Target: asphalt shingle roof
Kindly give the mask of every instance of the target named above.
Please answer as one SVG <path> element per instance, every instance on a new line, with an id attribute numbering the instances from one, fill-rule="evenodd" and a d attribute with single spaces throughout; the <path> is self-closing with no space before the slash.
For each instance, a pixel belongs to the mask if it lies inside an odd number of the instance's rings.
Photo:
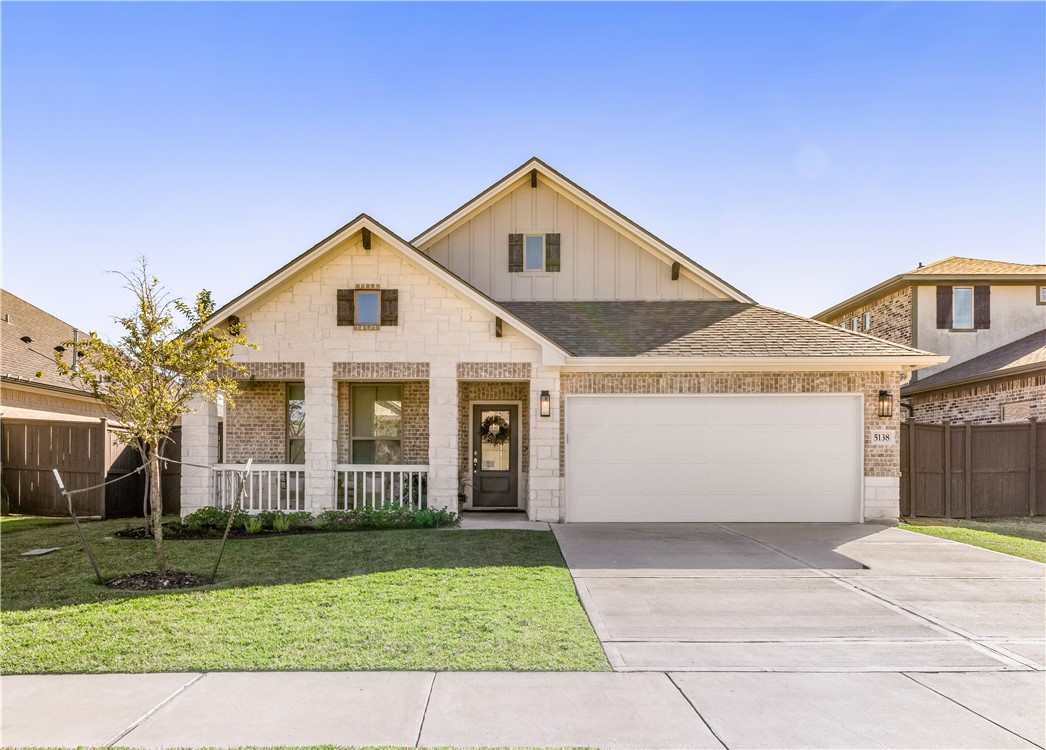
<path id="1" fill-rule="evenodd" d="M 504 307 L 576 356 L 591 357 L 773 357 L 900 356 L 927 353 L 755 304 L 713 301 L 585 301 L 581 302 L 501 302 Z"/>
<path id="2" fill-rule="evenodd" d="M 909 274 L 926 275 L 988 275 L 1011 274 L 1041 274 L 1046 273 L 1046 264 L 1023 264 L 1000 261 L 968 258 L 953 256 L 910 271 Z"/>
<path id="3" fill-rule="evenodd" d="M 953 383 L 1004 376 L 1010 371 L 1025 371 L 1038 365 L 1041 369 L 1046 370 L 1046 329 L 997 348 L 979 356 L 935 373 L 923 379 L 918 380 L 903 388 L 901 392 L 930 390 L 946 386 Z"/>
<path id="4" fill-rule="evenodd" d="M 54 347 L 72 338 L 74 327 L 52 315 L 5 290 L 0 290 L 0 377 L 7 380 L 15 380 L 77 390 L 69 379 L 60 375 L 54 362 Z M 21 340 L 22 336 L 29 336 L 32 340 L 29 344 Z M 43 373 L 42 377 L 37 377 L 37 373 Z"/>

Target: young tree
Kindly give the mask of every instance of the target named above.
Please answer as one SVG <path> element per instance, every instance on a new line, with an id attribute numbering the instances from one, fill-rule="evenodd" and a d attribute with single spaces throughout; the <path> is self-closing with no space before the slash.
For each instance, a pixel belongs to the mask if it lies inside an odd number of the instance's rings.
<path id="1" fill-rule="evenodd" d="M 124 331 L 116 343 L 105 342 L 95 332 L 75 343 L 74 363 L 66 363 L 63 351 L 55 356 L 60 372 L 84 385 L 124 428 L 120 433 L 125 443 L 145 448 L 149 459 L 148 478 L 152 503 L 152 525 L 158 573 L 162 578 L 167 572 L 162 523 L 161 466 L 158 457 L 179 417 L 192 409 L 191 402 L 198 398 L 215 402 L 221 392 L 230 407 L 238 387 L 231 374 L 245 369 L 232 360 L 234 346 L 252 347 L 237 320 L 200 332 L 216 309 L 209 291 L 201 290 L 192 305 L 171 297 L 156 277 L 149 274 L 144 256 L 133 272 L 120 275 L 137 303 L 131 315 L 114 318 Z M 66 342 L 66 352 L 72 351 L 73 342 Z"/>

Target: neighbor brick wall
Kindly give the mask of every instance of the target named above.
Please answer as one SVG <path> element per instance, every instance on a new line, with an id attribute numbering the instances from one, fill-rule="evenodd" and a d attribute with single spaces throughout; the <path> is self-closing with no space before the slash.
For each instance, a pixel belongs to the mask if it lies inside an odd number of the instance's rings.
<path id="1" fill-rule="evenodd" d="M 399 384 L 403 389 L 401 436 L 401 458 L 404 464 L 427 465 L 429 460 L 429 385 L 427 381 L 407 381 Z M 351 391 L 354 382 L 339 382 L 337 394 L 338 400 L 338 443 L 337 462 L 342 463 L 351 463 Z"/>
<path id="2" fill-rule="evenodd" d="M 460 381 L 458 385 L 458 429 L 459 473 L 467 476 L 472 455 L 471 408 L 470 402 L 477 401 L 489 402 L 506 401 L 521 401 L 518 418 L 521 423 L 517 435 L 522 441 L 520 474 L 525 474 L 529 471 L 530 449 L 529 382 L 486 382 Z M 527 369 L 529 373 L 529 363 Z"/>
<path id="3" fill-rule="evenodd" d="M 0 392 L 0 416 L 11 419 L 28 419 L 96 422 L 102 418 L 110 416 L 100 402 L 70 398 L 38 389 L 9 387 L 5 385 Z"/>
<path id="4" fill-rule="evenodd" d="M 976 384 L 957 388 L 915 395 L 907 399 L 912 406 L 914 421 L 922 423 L 934 423 L 971 421 L 976 424 L 1001 424 L 1001 405 L 1016 402 L 1030 402 L 1031 416 L 1046 420 L 1046 372 L 1015 379 Z"/>
<path id="5" fill-rule="evenodd" d="M 860 320 L 859 331 L 883 339 L 908 346 L 913 346 L 912 326 L 913 304 L 913 291 L 911 285 L 863 306 L 854 308 L 828 321 L 832 326 L 838 326 L 845 321 L 849 329 L 853 318 L 857 316 Z M 866 331 L 863 326 L 865 312 L 871 312 L 871 328 Z"/>
<path id="6" fill-rule="evenodd" d="M 226 463 L 244 463 L 251 458 L 256 463 L 284 463 L 286 459 L 286 382 L 260 381 L 250 385 L 242 385 L 242 389 L 235 397 L 235 406 L 227 411 L 224 424 L 225 458 Z"/>

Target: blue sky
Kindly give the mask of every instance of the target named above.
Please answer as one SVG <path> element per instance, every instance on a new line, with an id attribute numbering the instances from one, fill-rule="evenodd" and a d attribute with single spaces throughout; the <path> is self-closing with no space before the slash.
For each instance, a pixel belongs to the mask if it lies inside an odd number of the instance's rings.
<path id="1" fill-rule="evenodd" d="M 1046 245 L 1046 5 L 1041 3 L 427 4 L 7 3 L 2 6 L 3 287 L 81 327 L 112 333 L 111 317 L 129 308 L 109 270 L 127 270 L 139 254 L 180 297 L 208 287 L 220 303 L 230 299 L 363 210 L 408 239 L 534 154 L 764 304 L 808 315 L 899 272 L 952 254 L 1041 263 Z"/>

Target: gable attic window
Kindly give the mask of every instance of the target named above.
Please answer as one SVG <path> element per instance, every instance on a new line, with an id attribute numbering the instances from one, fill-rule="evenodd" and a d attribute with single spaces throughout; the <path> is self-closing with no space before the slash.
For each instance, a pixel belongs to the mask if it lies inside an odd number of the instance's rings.
<path id="1" fill-rule="evenodd" d="M 957 329 L 973 329 L 974 306 L 973 301 L 974 293 L 972 287 L 954 287 L 952 294 L 953 299 L 952 304 L 952 328 Z"/>
<path id="2" fill-rule="evenodd" d="M 864 329 L 866 332 L 870 330 L 871 326 L 871 312 L 864 312 Z"/>
<path id="3" fill-rule="evenodd" d="M 560 233 L 535 234 L 513 233 L 508 235 L 508 269 L 510 273 L 527 272 L 535 273 L 546 272 L 559 272 L 561 267 L 560 238 Z"/>
<path id="4" fill-rule="evenodd" d="M 369 329 L 375 329 L 379 327 L 398 325 L 398 289 L 379 289 L 374 286 L 354 289 L 340 289 L 337 293 L 337 325 Z"/>

